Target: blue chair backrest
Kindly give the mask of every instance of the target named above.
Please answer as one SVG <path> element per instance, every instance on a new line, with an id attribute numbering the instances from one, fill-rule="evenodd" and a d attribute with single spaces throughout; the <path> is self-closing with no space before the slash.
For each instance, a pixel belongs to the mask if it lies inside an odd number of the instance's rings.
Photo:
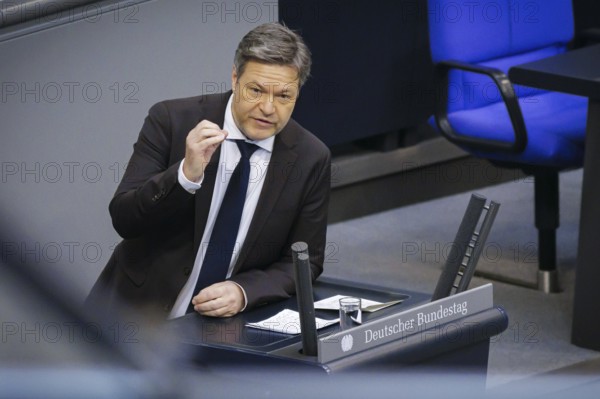
<path id="1" fill-rule="evenodd" d="M 497 68 L 505 72 L 513 65 L 528 62 L 558 54 L 565 51 L 567 43 L 573 38 L 574 28 L 572 4 L 570 0 L 428 0 L 428 7 L 431 56 L 433 61 L 453 60 Z M 478 108 L 501 100 L 500 94 L 494 84 L 486 76 L 458 71 L 451 71 L 448 112 L 464 109 Z M 517 95 L 521 97 L 537 94 L 538 90 L 516 87 Z"/>

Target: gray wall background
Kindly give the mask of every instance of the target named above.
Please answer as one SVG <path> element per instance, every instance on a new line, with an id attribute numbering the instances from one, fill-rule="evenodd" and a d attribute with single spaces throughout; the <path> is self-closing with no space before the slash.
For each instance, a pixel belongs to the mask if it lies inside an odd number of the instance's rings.
<path id="1" fill-rule="evenodd" d="M 125 168 L 148 108 L 162 99 L 190 96 L 229 89 L 233 54 L 239 40 L 249 30 L 258 24 L 277 20 L 277 1 L 230 1 L 156 0 L 96 13 L 96 8 L 71 12 L 68 23 L 0 42 L 0 204 L 3 217 L 2 226 L 17 226 L 20 233 L 2 241 L 2 256 L 9 261 L 25 261 L 53 270 L 81 299 L 87 294 L 120 239 L 113 229 L 108 212 L 108 205 Z"/>

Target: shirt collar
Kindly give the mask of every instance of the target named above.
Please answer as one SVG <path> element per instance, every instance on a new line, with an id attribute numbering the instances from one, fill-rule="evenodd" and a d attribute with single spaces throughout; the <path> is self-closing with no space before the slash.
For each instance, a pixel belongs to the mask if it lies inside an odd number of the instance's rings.
<path id="1" fill-rule="evenodd" d="M 233 118 L 232 109 L 233 93 L 229 99 L 226 107 L 224 123 L 223 130 L 226 130 L 228 133 L 227 140 L 244 140 L 250 143 L 252 143 L 267 151 L 272 152 L 273 149 L 275 136 L 272 136 L 266 139 L 262 140 L 254 141 L 247 138 L 240 130 L 237 126 Z"/>

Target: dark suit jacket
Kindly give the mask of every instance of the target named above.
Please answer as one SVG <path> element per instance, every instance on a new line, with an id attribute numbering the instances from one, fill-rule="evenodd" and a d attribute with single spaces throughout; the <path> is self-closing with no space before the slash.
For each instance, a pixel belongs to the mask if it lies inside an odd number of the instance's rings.
<path id="1" fill-rule="evenodd" d="M 191 272 L 208 216 L 220 152 L 216 151 L 207 167 L 201 189 L 194 194 L 186 192 L 178 182 L 178 167 L 185 154 L 185 139 L 190 130 L 205 118 L 223 127 L 225 109 L 230 93 L 225 93 L 159 102 L 151 107 L 134 148 L 129 165 L 109 207 L 114 227 L 124 239 L 117 247 L 88 297 L 88 302 L 100 301 L 104 307 L 124 303 L 137 308 L 143 307 L 169 312 Z M 231 279 L 241 285 L 246 291 L 249 308 L 272 301 L 289 297 L 295 290 L 293 267 L 290 246 L 296 241 L 308 242 L 313 279 L 322 272 L 326 237 L 327 211 L 330 187 L 330 152 L 322 142 L 291 119 L 287 125 L 275 138 L 272 156 L 258 204 Z"/>

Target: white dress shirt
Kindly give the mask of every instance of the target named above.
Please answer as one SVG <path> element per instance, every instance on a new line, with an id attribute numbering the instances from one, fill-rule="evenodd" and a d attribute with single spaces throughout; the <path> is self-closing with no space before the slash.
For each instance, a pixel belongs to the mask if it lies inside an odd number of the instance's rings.
<path id="1" fill-rule="evenodd" d="M 180 292 L 170 313 L 169 318 L 179 317 L 184 315 L 193 296 L 198 293 L 193 292 L 200 272 L 208 243 L 231 176 L 241 157 L 238 147 L 233 140 L 244 140 L 260 147 L 252 155 L 250 159 L 250 174 L 248 188 L 237 237 L 226 278 L 230 277 L 245 239 L 262 190 L 274 143 L 274 136 L 260 141 L 252 141 L 246 138 L 235 124 L 232 113 L 232 95 L 226 107 L 223 130 L 228 132 L 227 139 L 219 146 L 220 156 L 211 204 L 206 225 L 192 271 L 186 283 Z M 179 165 L 178 179 L 183 188 L 192 194 L 201 189 L 202 179 L 198 183 L 189 181 L 183 173 L 183 161 Z M 246 293 L 244 292 L 245 303 L 247 303 Z"/>

